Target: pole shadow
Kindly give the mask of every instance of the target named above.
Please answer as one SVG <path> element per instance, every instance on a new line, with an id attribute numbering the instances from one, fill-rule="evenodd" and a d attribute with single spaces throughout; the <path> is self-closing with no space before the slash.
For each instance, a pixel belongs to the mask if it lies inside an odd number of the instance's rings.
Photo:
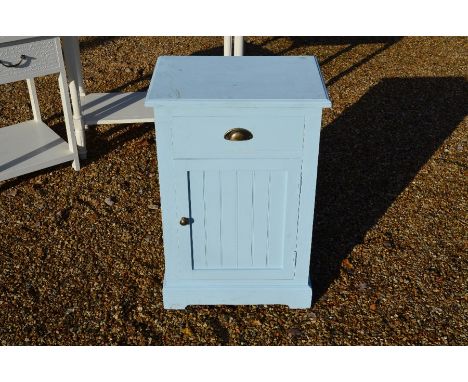
<path id="1" fill-rule="evenodd" d="M 102 45 L 106 45 L 113 42 L 113 41 L 125 38 L 124 36 L 98 36 L 94 37 L 88 37 L 80 41 L 80 50 L 94 49 L 95 48 Z"/>
<path id="2" fill-rule="evenodd" d="M 337 59 L 360 45 L 375 44 L 383 44 L 367 55 L 363 56 L 357 61 L 350 62 L 350 66 L 328 80 L 326 85 L 331 86 L 344 77 L 371 60 L 378 55 L 387 50 L 402 39 L 402 37 L 396 37 L 388 36 L 380 37 L 366 36 L 362 37 L 356 36 L 350 36 L 338 37 L 340 36 L 328 37 L 324 36 L 312 37 L 300 36 L 302 37 L 287 36 L 285 37 L 273 37 L 259 44 L 252 43 L 248 41 L 244 41 L 244 55 L 257 56 L 277 56 L 288 55 L 296 49 L 306 48 L 310 49 L 310 54 L 314 54 L 313 47 L 323 45 L 335 45 L 344 46 L 340 50 L 320 61 L 318 65 L 323 66 Z M 223 55 L 223 46 L 218 46 L 204 50 L 195 52 L 191 55 L 200 55 L 204 56 Z M 266 46 L 283 38 L 289 40 L 290 45 L 278 51 L 273 51 Z"/>
<path id="3" fill-rule="evenodd" d="M 350 254 L 354 246 L 362 242 L 367 231 L 371 229 L 396 198 L 407 186 L 442 143 L 456 128 L 467 114 L 468 88 L 464 77 L 422 77 L 418 78 L 387 78 L 382 80 L 333 122 L 322 130 L 319 155 L 315 215 L 310 272 L 314 293 L 313 302 L 319 300 L 339 274 L 342 260 Z"/>

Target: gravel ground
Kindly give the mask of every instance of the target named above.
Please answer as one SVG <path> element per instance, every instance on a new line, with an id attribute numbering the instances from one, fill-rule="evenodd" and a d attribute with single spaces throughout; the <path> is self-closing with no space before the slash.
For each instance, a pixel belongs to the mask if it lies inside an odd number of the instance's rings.
<path id="1" fill-rule="evenodd" d="M 468 38 L 338 38 L 247 37 L 245 50 L 247 55 L 315 55 L 319 58 L 334 109 L 325 111 L 321 141 L 311 269 L 315 300 L 310 310 L 291 310 L 283 306 L 229 306 L 189 307 L 183 311 L 167 311 L 162 308 L 163 250 L 153 124 L 98 126 L 87 131 L 89 156 L 78 173 L 67 164 L 0 183 L 0 343 L 4 345 L 74 344 L 99 345 L 118 344 L 153 345 L 218 344 L 241 345 L 372 345 L 437 344 L 468 345 L 467 160 L 468 143 L 467 108 Z M 99 38 L 89 37 L 80 39 L 85 83 L 88 92 L 146 90 L 158 55 L 222 55 L 222 37 L 121 37 Z M 0 86 L 0 127 L 32 118 L 25 82 Z M 42 116 L 56 131 L 65 137 L 55 75 L 37 80 Z"/>

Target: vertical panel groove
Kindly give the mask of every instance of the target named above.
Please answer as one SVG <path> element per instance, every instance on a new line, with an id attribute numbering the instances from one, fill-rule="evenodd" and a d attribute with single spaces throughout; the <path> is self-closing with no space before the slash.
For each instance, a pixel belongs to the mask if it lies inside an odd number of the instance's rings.
<path id="1" fill-rule="evenodd" d="M 235 210 L 236 212 L 235 217 L 236 215 L 236 221 L 235 225 L 236 229 L 236 268 L 238 268 L 239 264 L 239 259 L 238 246 L 239 248 L 238 241 L 238 236 L 239 228 L 238 230 L 239 213 L 238 209 L 239 205 L 239 198 L 238 179 L 238 173 L 237 169 L 235 173 L 236 183 L 236 193 L 235 191 L 236 199 L 235 197 L 236 202 L 236 206 Z"/>
<path id="2" fill-rule="evenodd" d="M 203 195 L 204 215 L 204 228 L 205 244 L 204 242 L 205 250 L 205 264 L 206 268 L 208 266 L 207 251 L 207 238 L 206 219 L 206 204 L 205 185 L 205 171 L 203 171 Z"/>
<path id="3" fill-rule="evenodd" d="M 190 220 L 190 238 L 191 258 L 191 266 L 193 270 L 194 268 L 195 261 L 194 256 L 193 233 L 192 218 L 193 220 L 192 207 L 191 194 L 190 177 L 190 173 L 188 170 L 186 173 L 187 179 L 188 199 L 189 214 Z"/>
<path id="4" fill-rule="evenodd" d="M 252 228 L 252 215 L 253 213 L 251 204 L 252 192 L 252 171 L 241 169 L 243 170 L 238 171 L 238 238 L 239 236 L 238 245 L 238 264 L 239 268 L 250 268 L 252 265 L 251 246 Z"/>
<path id="5" fill-rule="evenodd" d="M 251 264 L 253 267 L 254 263 L 254 254 L 253 250 L 254 246 L 254 232 L 255 212 L 254 199 L 255 179 L 255 171 L 252 171 L 251 175 L 252 177 L 252 196 L 251 200 L 252 216 L 252 221 L 251 240 Z"/>
<path id="6" fill-rule="evenodd" d="M 223 266 L 223 254 L 222 235 L 222 227 L 223 217 L 222 198 L 222 194 L 223 194 L 222 190 L 221 171 L 218 171 L 219 188 L 220 190 L 219 195 L 220 193 L 220 214 L 219 229 L 220 249 L 220 259 L 221 269 Z"/>
<path id="7" fill-rule="evenodd" d="M 225 171 L 221 170 L 222 198 L 222 213 L 221 217 L 222 221 L 221 243 L 223 258 L 223 268 L 235 269 L 237 260 L 236 259 L 237 237 L 236 233 L 237 229 L 237 223 L 236 218 L 237 210 L 236 201 L 237 197 L 236 195 L 235 172 L 232 170 L 227 170 Z"/>
<path id="8" fill-rule="evenodd" d="M 268 184 L 268 197 L 267 218 L 267 226 L 266 255 L 266 267 L 268 267 L 268 262 L 270 242 L 270 224 L 271 224 L 270 220 L 270 216 L 271 188 L 271 172 L 269 173 Z"/>

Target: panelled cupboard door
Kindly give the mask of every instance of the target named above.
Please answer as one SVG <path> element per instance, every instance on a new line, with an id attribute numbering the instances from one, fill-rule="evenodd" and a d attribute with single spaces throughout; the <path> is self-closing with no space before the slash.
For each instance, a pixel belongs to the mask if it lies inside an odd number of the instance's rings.
<path id="1" fill-rule="evenodd" d="M 176 197 L 176 216 L 170 217 L 177 226 L 179 266 L 177 273 L 181 279 L 292 279 L 294 275 L 301 165 L 301 161 L 297 159 L 243 159 L 231 160 L 178 160 L 173 162 L 175 167 L 174 177 Z M 189 225 L 179 225 L 180 217 L 188 217 Z"/>

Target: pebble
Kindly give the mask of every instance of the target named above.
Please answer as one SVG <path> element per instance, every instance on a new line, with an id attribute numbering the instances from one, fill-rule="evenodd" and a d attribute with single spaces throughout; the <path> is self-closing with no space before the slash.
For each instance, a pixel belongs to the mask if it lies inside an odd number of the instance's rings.
<path id="1" fill-rule="evenodd" d="M 291 328 L 288 332 L 290 335 L 294 337 L 298 337 L 303 335 L 303 333 L 300 329 L 296 328 Z"/>
<path id="2" fill-rule="evenodd" d="M 383 245 L 385 248 L 389 249 L 393 247 L 391 242 L 389 241 L 385 241 L 384 240 Z"/>
<path id="3" fill-rule="evenodd" d="M 362 291 L 366 290 L 367 288 L 367 284 L 363 282 L 364 283 L 360 283 L 358 287 L 359 290 Z"/>
<path id="4" fill-rule="evenodd" d="M 353 266 L 349 260 L 350 259 L 345 258 L 342 262 L 342 266 L 347 269 L 349 270 L 353 269 Z"/>
<path id="5" fill-rule="evenodd" d="M 149 209 L 154 210 L 158 210 L 159 208 L 159 206 L 154 204 L 149 204 L 148 207 Z"/>
<path id="6" fill-rule="evenodd" d="M 10 189 L 12 190 L 8 190 L 6 193 L 6 195 L 13 197 L 15 197 L 16 196 L 18 191 L 16 190 L 18 189 Z"/>
<path id="7" fill-rule="evenodd" d="M 105 200 L 105 203 L 110 206 L 113 206 L 115 203 L 113 199 L 109 197 L 108 196 Z"/>
<path id="8" fill-rule="evenodd" d="M 69 210 L 67 209 L 62 209 L 56 213 L 56 216 L 58 220 L 66 220 L 68 218 L 69 214 Z"/>

